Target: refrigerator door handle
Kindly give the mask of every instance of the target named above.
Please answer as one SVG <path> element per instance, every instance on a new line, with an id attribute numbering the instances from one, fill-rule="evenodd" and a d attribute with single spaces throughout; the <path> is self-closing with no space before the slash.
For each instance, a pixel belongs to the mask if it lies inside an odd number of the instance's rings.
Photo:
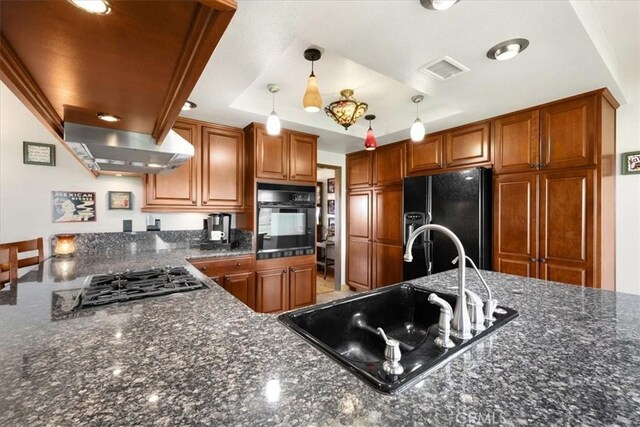
<path id="1" fill-rule="evenodd" d="M 433 241 L 427 241 L 425 245 L 425 264 L 427 267 L 427 273 L 430 275 L 432 272 L 433 250 L 434 244 L 433 246 Z"/>

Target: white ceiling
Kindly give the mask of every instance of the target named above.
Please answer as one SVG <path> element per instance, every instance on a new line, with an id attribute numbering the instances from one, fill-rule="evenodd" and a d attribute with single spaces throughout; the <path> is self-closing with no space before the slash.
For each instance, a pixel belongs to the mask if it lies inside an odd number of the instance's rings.
<path id="1" fill-rule="evenodd" d="M 463 0 L 447 12 L 425 10 L 417 0 L 397 1 L 238 1 L 238 10 L 190 97 L 199 107 L 184 116 L 242 128 L 252 121 L 264 122 L 271 111 L 271 96 L 266 89 L 267 83 L 278 83 L 282 91 L 276 95 L 276 109 L 285 127 L 319 135 L 319 149 L 341 153 L 361 150 L 367 125 L 363 119 L 346 132 L 322 112 L 306 113 L 300 106 L 311 64 L 302 57 L 306 48 L 316 46 L 323 50 L 323 57 L 314 66 L 325 106 L 337 98 L 342 88 L 353 88 L 356 99 L 369 103 L 369 112 L 378 116 L 372 125 L 380 144 L 408 138 L 410 124 L 415 118 L 415 107 L 409 98 L 416 94 L 426 95 L 419 111 L 429 133 L 602 87 L 608 87 L 622 104 L 626 101 L 621 81 L 611 66 L 579 7 L 567 1 L 495 1 Z M 422 66 L 445 55 L 449 56 L 471 69 L 447 81 L 440 81 L 417 71 Z M 512 60 L 503 62 L 488 60 L 486 51 L 501 41 L 519 37 L 530 39 L 530 48 Z M 625 1 L 615 2 L 597 2 L 592 11 L 610 21 L 635 10 Z M 636 31 L 628 35 L 637 46 L 637 25 L 627 25 L 623 31 Z"/>

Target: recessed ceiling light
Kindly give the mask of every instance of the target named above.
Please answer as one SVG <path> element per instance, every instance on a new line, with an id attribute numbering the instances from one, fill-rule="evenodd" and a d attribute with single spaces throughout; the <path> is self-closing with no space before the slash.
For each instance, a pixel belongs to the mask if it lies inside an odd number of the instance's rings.
<path id="1" fill-rule="evenodd" d="M 419 0 L 422 6 L 428 9 L 442 11 L 440 10 L 445 10 L 450 8 L 461 0 Z"/>
<path id="2" fill-rule="evenodd" d="M 93 14 L 102 15 L 106 15 L 111 13 L 111 6 L 109 0 L 69 0 L 69 2 L 80 8 L 85 11 Z"/>
<path id="3" fill-rule="evenodd" d="M 118 122 L 122 119 L 121 118 L 115 115 L 103 113 L 97 113 L 97 117 L 101 120 L 108 122 Z"/>
<path id="4" fill-rule="evenodd" d="M 188 111 L 193 109 L 197 107 L 197 104 L 193 103 L 195 102 L 189 101 L 187 100 L 181 109 L 183 111 Z"/>
<path id="5" fill-rule="evenodd" d="M 528 47 L 529 43 L 527 39 L 520 38 L 518 39 L 513 39 L 505 41 L 496 45 L 490 49 L 487 53 L 488 58 L 502 61 L 510 59 L 514 57 L 523 51 Z"/>

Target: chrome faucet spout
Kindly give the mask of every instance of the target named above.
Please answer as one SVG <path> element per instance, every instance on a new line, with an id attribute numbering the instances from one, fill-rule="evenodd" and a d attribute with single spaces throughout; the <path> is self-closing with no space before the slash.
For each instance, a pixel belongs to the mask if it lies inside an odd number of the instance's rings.
<path id="1" fill-rule="evenodd" d="M 451 336 L 461 339 L 468 339 L 472 338 L 470 321 L 466 306 L 465 279 L 465 272 L 464 263 L 459 263 L 458 268 L 458 294 L 453 316 Z M 464 248 L 460 240 L 452 231 L 445 227 L 435 224 L 427 224 L 421 226 L 411 233 L 408 238 L 404 258 L 404 262 L 412 262 L 413 258 L 411 254 L 412 250 L 413 244 L 418 235 L 429 230 L 441 232 L 451 239 L 457 250 L 459 259 L 465 259 L 466 256 Z"/>

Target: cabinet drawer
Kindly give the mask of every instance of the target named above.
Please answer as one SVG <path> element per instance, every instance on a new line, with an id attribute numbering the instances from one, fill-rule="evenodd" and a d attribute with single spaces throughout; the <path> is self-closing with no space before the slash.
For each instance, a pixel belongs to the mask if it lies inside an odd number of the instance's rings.
<path id="1" fill-rule="evenodd" d="M 234 257 L 217 259 L 213 259 L 202 261 L 196 261 L 192 262 L 193 265 L 209 277 L 215 277 L 242 272 L 249 272 L 253 271 L 254 261 L 252 256 L 244 256 L 242 257 Z"/>

